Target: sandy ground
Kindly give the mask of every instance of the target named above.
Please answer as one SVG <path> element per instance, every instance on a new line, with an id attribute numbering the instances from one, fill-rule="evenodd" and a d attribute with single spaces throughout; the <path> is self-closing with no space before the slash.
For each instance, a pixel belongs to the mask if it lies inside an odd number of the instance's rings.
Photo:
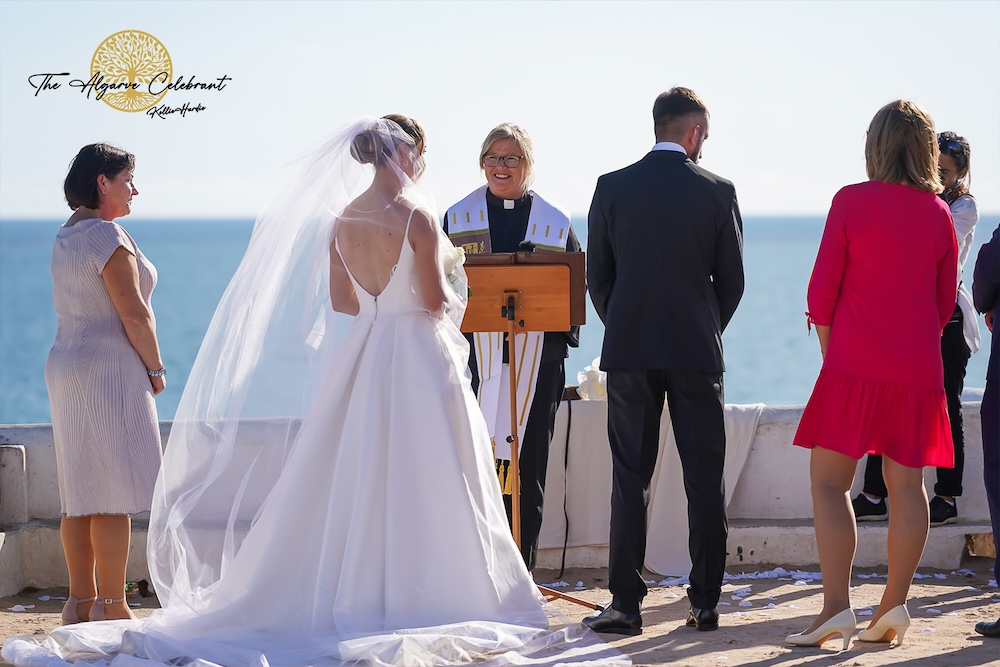
<path id="1" fill-rule="evenodd" d="M 644 633 L 636 637 L 603 636 L 638 665 L 673 665 L 679 667 L 731 666 L 762 667 L 805 665 L 820 667 L 843 665 L 853 667 L 904 665 L 911 667 L 967 667 L 1000 664 L 1000 639 L 986 639 L 972 631 L 978 621 L 995 621 L 1000 615 L 1000 590 L 988 584 L 992 578 L 992 559 L 969 558 L 962 570 L 948 571 L 921 569 L 912 585 L 908 606 L 913 622 L 902 646 L 863 643 L 854 638 L 848 651 L 839 651 L 840 640 L 830 641 L 821 648 L 788 647 L 783 640 L 786 635 L 803 630 L 822 605 L 821 583 L 817 580 L 782 578 L 732 578 L 724 588 L 720 627 L 717 632 L 698 632 L 683 625 L 688 606 L 683 585 L 659 585 L 660 578 L 647 572 L 647 579 L 653 581 L 643 607 Z M 43 596 L 66 596 L 65 588 L 40 591 L 27 590 L 14 597 L 0 598 L 0 637 L 29 633 L 44 634 L 58 625 L 62 600 L 38 600 Z M 594 603 L 609 601 L 605 570 L 573 569 L 557 578 L 558 572 L 535 570 L 535 580 L 542 584 L 564 582 L 569 585 L 556 589 Z M 877 603 L 884 579 L 885 570 L 856 570 L 853 582 L 852 601 L 859 618 L 859 630 L 871 620 L 862 610 Z M 572 602 L 554 601 L 553 623 L 577 622 L 591 612 Z M 132 598 L 138 616 L 149 615 L 157 606 L 155 598 Z M 784 567 L 801 578 L 804 573 L 818 573 L 818 566 Z M 24 611 L 11 611 L 14 605 L 35 606 Z"/>

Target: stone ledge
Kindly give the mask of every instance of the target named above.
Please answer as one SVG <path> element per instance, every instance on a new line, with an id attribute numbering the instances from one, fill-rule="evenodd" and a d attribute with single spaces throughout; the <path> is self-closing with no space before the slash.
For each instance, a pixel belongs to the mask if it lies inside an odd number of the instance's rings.
<path id="1" fill-rule="evenodd" d="M 59 531 L 59 520 L 40 520 L 9 526 L 0 531 L 0 597 L 16 594 L 26 587 L 47 588 L 68 586 L 68 578 Z M 150 579 L 146 562 L 146 541 L 148 521 L 133 519 L 130 551 L 126 573 L 127 580 Z"/>
<path id="2" fill-rule="evenodd" d="M 19 524 L 0 532 L 0 597 L 15 594 L 27 586 L 46 588 L 68 585 L 57 521 L 44 520 Z M 738 519 L 730 521 L 729 546 L 726 568 L 730 573 L 758 565 L 782 564 L 787 568 L 818 563 L 812 522 L 797 520 L 758 520 Z M 960 522 L 932 528 L 919 566 L 942 569 L 957 569 L 967 551 L 971 536 L 991 535 L 991 525 L 983 522 Z M 887 522 L 862 522 L 858 527 L 858 547 L 855 559 L 855 567 L 885 567 L 886 558 Z M 127 573 L 128 580 L 149 579 L 145 553 L 148 521 L 133 518 L 132 541 Z M 608 545 L 570 546 L 566 551 L 566 568 L 607 568 Z M 537 568 L 549 570 L 560 570 L 564 551 L 559 548 L 539 549 Z M 980 541 L 989 539 L 976 537 Z"/>
<path id="3" fill-rule="evenodd" d="M 784 564 L 785 568 L 818 563 L 812 521 L 794 520 L 764 520 L 736 519 L 729 522 L 727 571 L 764 564 Z M 991 524 L 984 522 L 959 522 L 931 528 L 920 566 L 942 569 L 954 569 L 960 567 L 962 557 L 967 553 L 970 536 L 988 535 L 977 540 L 992 539 Z M 885 567 L 886 558 L 888 522 L 863 522 L 858 525 L 858 543 L 855 559 L 855 567 Z M 570 546 L 566 551 L 565 567 L 606 568 L 608 561 L 608 545 Z M 539 549 L 537 568 L 559 570 L 563 560 L 563 550 L 559 548 Z"/>

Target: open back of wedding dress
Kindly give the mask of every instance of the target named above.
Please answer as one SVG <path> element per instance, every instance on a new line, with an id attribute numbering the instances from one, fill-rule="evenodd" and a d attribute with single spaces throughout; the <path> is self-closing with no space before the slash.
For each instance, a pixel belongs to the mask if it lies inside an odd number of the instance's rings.
<path id="1" fill-rule="evenodd" d="M 404 134 L 392 121 L 365 119 L 345 128 L 297 167 L 258 219 L 247 253 L 218 308 L 188 381 L 167 445 L 151 516 L 147 561 L 163 609 L 140 621 L 86 623 L 60 628 L 44 639 L 11 638 L 2 655 L 16 665 L 62 665 L 75 660 L 106 660 L 110 665 L 295 666 L 351 663 L 400 665 L 627 662 L 592 634 L 573 627 L 551 632 L 537 591 L 512 540 L 503 509 L 487 428 L 469 385 L 466 342 L 458 329 L 467 293 L 459 255 L 441 234 L 440 252 L 450 294 L 445 317 L 433 317 L 421 304 L 408 233 L 415 208 L 437 219 L 429 199 L 401 172 L 403 187 L 393 206 L 408 210 L 399 257 L 382 292 L 370 295 L 348 269 L 361 311 L 353 319 L 333 314 L 329 294 L 330 252 L 341 254 L 341 243 L 332 243 L 347 206 L 372 183 L 372 168 L 351 157 L 352 138 L 375 127 L 393 149 Z"/>

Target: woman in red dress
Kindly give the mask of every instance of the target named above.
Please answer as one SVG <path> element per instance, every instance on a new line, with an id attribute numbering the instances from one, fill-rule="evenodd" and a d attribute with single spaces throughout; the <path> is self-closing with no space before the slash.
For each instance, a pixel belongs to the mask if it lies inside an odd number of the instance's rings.
<path id="1" fill-rule="evenodd" d="M 824 589 L 824 608 L 806 631 L 786 638 L 793 645 L 816 645 L 840 635 L 846 649 L 857 623 L 849 601 L 849 584 L 857 537 L 853 512 L 848 496 L 859 458 L 866 453 L 882 454 L 885 480 L 894 504 L 888 527 L 889 577 L 872 624 L 858 636 L 862 641 L 902 641 L 910 620 L 905 605 L 909 586 L 921 556 L 929 528 L 928 502 L 923 484 L 923 466 L 952 466 L 954 454 L 944 389 L 940 344 L 941 332 L 954 311 L 957 291 L 957 244 L 948 206 L 935 195 L 943 189 L 938 174 L 939 150 L 932 118 L 918 104 L 898 99 L 882 108 L 870 123 L 865 150 L 869 181 L 844 187 L 833 200 L 808 289 L 809 319 L 815 325 L 824 359 L 822 368 L 795 435 L 794 444 L 812 449 L 810 467 L 815 529 Z"/>

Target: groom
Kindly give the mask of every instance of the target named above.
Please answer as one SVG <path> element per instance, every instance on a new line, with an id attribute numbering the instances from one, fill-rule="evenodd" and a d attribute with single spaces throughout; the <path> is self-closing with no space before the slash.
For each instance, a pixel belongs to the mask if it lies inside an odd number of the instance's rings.
<path id="1" fill-rule="evenodd" d="M 637 163 L 599 178 L 590 210 L 587 277 L 591 299 L 606 328 L 600 367 L 606 370 L 609 406 L 608 427 L 613 463 L 609 582 L 614 601 L 602 613 L 583 622 L 598 632 L 641 634 L 640 602 L 648 591 L 641 575 L 646 547 L 646 513 L 652 476 L 658 452 L 659 428 L 665 395 L 682 464 L 690 532 L 689 546 L 692 563 L 689 593 L 691 605 L 687 625 L 714 631 L 725 565 L 727 532 L 723 474 L 725 451 L 722 332 L 734 314 L 743 292 L 742 224 L 733 184 L 696 165 L 709 132 L 709 113 L 703 101 L 691 89 L 676 87 L 658 96 L 653 107 L 656 146 Z"/>

